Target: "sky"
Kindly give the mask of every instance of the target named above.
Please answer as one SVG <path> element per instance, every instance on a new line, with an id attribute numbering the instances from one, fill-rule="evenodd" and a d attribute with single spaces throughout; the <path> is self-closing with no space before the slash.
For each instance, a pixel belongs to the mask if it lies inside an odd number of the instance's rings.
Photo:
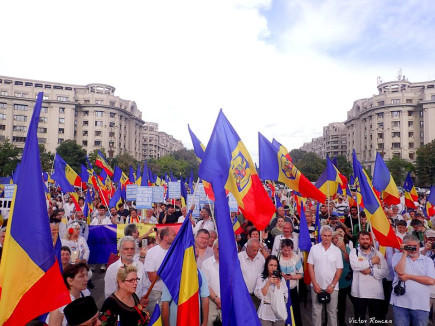
<path id="1" fill-rule="evenodd" d="M 333 122 L 344 121 L 355 100 L 370 97 L 377 93 L 377 77 L 381 76 L 384 82 L 395 80 L 400 68 L 411 83 L 435 79 L 434 41 L 435 29 L 434 2 L 430 0 L 413 1 L 345 0 L 258 0 L 230 1 L 224 0 L 142 1 L 17 1 L 7 0 L 2 3 L 2 24 L 0 60 L 0 75 L 74 84 L 104 83 L 116 87 L 115 95 L 125 99 L 134 100 L 141 111 L 143 120 L 159 123 L 159 129 L 172 135 L 190 149 L 192 145 L 187 127 L 188 123 L 203 143 L 207 143 L 221 107 L 256 162 L 258 158 L 258 131 L 271 140 L 275 138 L 290 150 L 323 134 L 323 126 Z"/>

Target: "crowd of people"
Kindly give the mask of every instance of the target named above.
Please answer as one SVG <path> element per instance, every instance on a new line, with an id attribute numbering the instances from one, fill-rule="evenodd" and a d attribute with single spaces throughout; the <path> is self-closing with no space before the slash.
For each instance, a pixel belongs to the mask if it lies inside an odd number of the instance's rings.
<path id="1" fill-rule="evenodd" d="M 296 203 L 289 190 L 280 190 L 280 205 L 265 230 L 259 231 L 238 212 L 231 212 L 231 219 L 241 225 L 241 231 L 235 234 L 241 271 L 252 301 L 262 325 L 287 325 L 291 319 L 297 325 L 302 325 L 301 302 L 311 297 L 311 325 L 343 325 L 355 323 L 375 323 L 402 325 L 426 325 L 434 322 L 435 292 L 435 217 L 426 218 L 422 212 L 425 198 L 421 197 L 416 210 L 405 209 L 404 201 L 397 205 L 383 207 L 394 232 L 402 244 L 400 249 L 379 246 L 364 210 L 349 205 L 345 197 L 330 198 L 324 205 L 309 199 L 305 200 L 305 217 L 312 245 L 311 250 L 305 254 L 299 248 L 300 215 Z M 195 253 L 202 280 L 200 286 L 200 325 L 216 325 L 221 318 L 221 301 L 219 267 L 219 248 L 220 244 L 211 206 L 202 206 L 199 218 L 193 218 L 191 209 L 182 206 L 179 200 L 156 204 L 153 209 L 142 212 L 134 207 L 134 202 L 127 202 L 114 207 L 108 207 L 101 203 L 96 195 L 93 204 L 95 208 L 87 220 L 84 215 L 84 199 L 79 197 L 80 211 L 71 198 L 63 197 L 54 188 L 48 210 L 53 240 L 61 239 L 61 260 L 64 282 L 69 291 L 72 302 L 51 312 L 41 324 L 57 325 L 147 325 L 156 306 L 160 306 L 163 325 L 176 325 L 177 306 L 164 282 L 157 277 L 157 272 L 176 236 L 176 230 L 170 226 L 154 229 L 140 235 L 137 227 L 138 223 L 155 224 L 181 223 L 189 218 L 195 239 Z M 118 241 L 118 258 L 106 265 L 88 265 L 90 251 L 87 243 L 90 225 L 104 225 L 108 224 L 126 224 L 124 231 L 125 236 Z M 96 269 L 104 274 L 104 302 L 101 309 L 97 308 L 89 290 L 93 288 L 91 278 Z M 3 245 L 5 228 L 0 229 L 0 244 Z M 282 308 L 291 301 L 292 313 Z M 351 311 L 352 319 L 346 320 L 346 310 Z"/>

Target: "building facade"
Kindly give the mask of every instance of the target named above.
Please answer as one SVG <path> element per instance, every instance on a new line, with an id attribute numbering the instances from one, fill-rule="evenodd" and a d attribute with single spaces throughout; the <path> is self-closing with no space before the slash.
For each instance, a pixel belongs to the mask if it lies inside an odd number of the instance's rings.
<path id="1" fill-rule="evenodd" d="M 321 158 L 326 159 L 327 156 L 332 158 L 341 155 L 346 156 L 347 152 L 347 148 L 346 131 L 344 123 L 340 122 L 335 122 L 323 127 L 323 136 L 313 138 L 311 142 L 305 144 L 299 149 L 309 152 L 313 152 Z"/>
<path id="2" fill-rule="evenodd" d="M 373 171 L 377 151 L 383 156 L 385 160 L 390 160 L 394 155 L 411 162 L 415 162 L 417 149 L 421 146 L 430 142 L 435 138 L 435 95 L 435 81 L 412 83 L 404 78 L 398 81 L 382 83 L 378 85 L 378 94 L 372 97 L 355 101 L 352 108 L 347 114 L 347 120 L 344 122 L 347 136 L 347 158 L 350 162 L 352 158 L 352 150 L 355 149 L 357 155 L 363 165 L 368 169 Z"/>
<path id="3" fill-rule="evenodd" d="M 343 122 L 334 122 L 323 128 L 323 152 L 322 158 L 326 158 L 327 156 L 331 158 L 341 155 L 346 156 L 347 152 L 347 148 L 346 131 L 345 126 Z"/>
<path id="4" fill-rule="evenodd" d="M 324 143 L 323 136 L 319 136 L 321 137 L 313 138 L 311 142 L 308 142 L 304 143 L 302 147 L 299 148 L 307 152 L 312 152 L 316 154 L 317 156 L 322 157 L 324 156 L 323 149 L 324 151 Z"/>
<path id="5" fill-rule="evenodd" d="M 66 140 L 74 140 L 89 153 L 96 149 L 104 148 L 110 158 L 122 153 L 128 153 L 141 162 L 144 158 L 142 133 L 147 126 L 142 119 L 142 114 L 134 101 L 123 99 L 115 95 L 115 88 L 109 85 L 99 84 L 77 85 L 0 76 L 0 140 L 7 138 L 16 146 L 22 149 L 26 139 L 27 129 L 33 110 L 36 98 L 39 92 L 44 92 L 44 96 L 38 130 L 38 141 L 46 147 L 47 151 L 54 152 L 59 144 Z M 168 153 L 177 143 L 182 144 L 171 136 L 163 133 L 167 137 L 159 136 L 158 145 L 166 150 L 160 149 L 160 153 Z"/>
<path id="6" fill-rule="evenodd" d="M 143 147 L 143 156 L 145 160 L 153 158 L 159 158 L 163 156 L 167 155 L 174 151 L 180 150 L 185 148 L 181 141 L 175 139 L 170 135 L 164 132 L 158 131 L 158 123 L 150 122 L 145 122 L 145 123 L 142 129 Z"/>

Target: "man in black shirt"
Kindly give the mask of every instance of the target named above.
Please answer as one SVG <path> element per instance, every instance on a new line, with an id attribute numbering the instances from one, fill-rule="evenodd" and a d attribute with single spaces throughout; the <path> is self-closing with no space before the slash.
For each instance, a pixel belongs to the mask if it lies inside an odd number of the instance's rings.
<path id="1" fill-rule="evenodd" d="M 175 214 L 175 209 L 173 205 L 167 205 L 166 208 L 166 210 L 160 213 L 159 218 L 159 224 L 168 224 L 177 223 L 179 215 Z"/>

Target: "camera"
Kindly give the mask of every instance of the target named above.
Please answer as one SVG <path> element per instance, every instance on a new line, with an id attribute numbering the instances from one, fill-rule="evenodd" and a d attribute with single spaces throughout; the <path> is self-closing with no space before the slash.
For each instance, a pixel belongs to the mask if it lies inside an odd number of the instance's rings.
<path id="1" fill-rule="evenodd" d="M 435 242 L 432 242 L 431 244 L 431 248 L 434 249 L 435 249 Z"/>
<path id="2" fill-rule="evenodd" d="M 405 282 L 401 281 L 397 281 L 399 282 L 394 286 L 393 291 L 393 292 L 396 296 L 400 296 L 404 295 L 406 291 Z"/>
<path id="3" fill-rule="evenodd" d="M 272 273 L 272 275 L 278 278 L 282 277 L 281 276 L 281 272 L 278 270 L 274 270 Z"/>
<path id="4" fill-rule="evenodd" d="M 404 250 L 409 251 L 417 251 L 417 247 L 415 246 L 405 245 L 404 248 Z"/>

